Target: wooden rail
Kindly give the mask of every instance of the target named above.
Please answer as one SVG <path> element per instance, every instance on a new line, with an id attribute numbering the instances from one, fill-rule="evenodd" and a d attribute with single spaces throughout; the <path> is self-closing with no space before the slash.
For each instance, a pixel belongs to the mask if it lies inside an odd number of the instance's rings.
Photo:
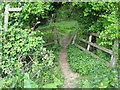
<path id="1" fill-rule="evenodd" d="M 53 44 L 54 44 L 54 42 L 50 42 L 45 44 L 42 46 L 47 46 Z"/>
<path id="2" fill-rule="evenodd" d="M 52 28 L 48 28 L 46 29 L 40 29 L 39 31 L 43 32 L 44 31 L 54 30 Z"/>
<path id="3" fill-rule="evenodd" d="M 118 39 L 117 38 L 114 42 L 113 49 L 111 50 L 104 47 L 98 45 L 94 43 L 92 43 L 92 36 L 100 37 L 99 36 L 101 35 L 94 33 L 90 33 L 89 40 L 90 41 L 84 40 L 86 39 L 79 38 L 79 40 L 88 44 L 87 49 L 86 49 L 74 42 L 76 38 L 76 34 L 74 37 L 73 43 L 71 44 L 73 44 L 77 47 L 86 52 L 87 52 L 92 56 L 96 58 L 98 58 L 103 61 L 107 63 L 106 64 L 112 67 L 114 67 L 116 62 L 116 56 L 114 56 L 118 53 L 116 52 L 117 50 L 115 49 L 119 47 Z M 101 50 L 110 54 L 111 54 L 111 58 L 110 62 L 108 62 L 104 60 L 98 56 L 93 53 L 89 51 L 91 46 L 95 47 Z"/>
<path id="4" fill-rule="evenodd" d="M 59 36 L 58 38 L 59 34 L 58 36 L 58 31 L 55 25 L 53 28 L 41 29 L 36 31 L 42 31 L 40 32 L 49 31 L 50 30 L 54 32 L 54 42 L 50 42 L 43 45 L 43 46 L 47 46 L 52 44 L 55 43 L 53 44 L 58 44 Z M 46 36 L 49 37 L 51 36 Z"/>
<path id="5" fill-rule="evenodd" d="M 94 33 L 89 34 L 97 37 L 101 36 L 99 35 L 101 34 Z"/>
<path id="6" fill-rule="evenodd" d="M 74 45 L 84 51 L 90 53 L 88 54 L 92 54 L 90 55 L 101 60 L 107 63 L 109 63 L 98 56 L 84 48 L 76 43 L 74 43 Z"/>
<path id="7" fill-rule="evenodd" d="M 50 45 L 54 43 L 54 44 L 58 44 L 60 37 L 56 26 L 52 27 L 54 28 L 42 29 L 40 30 L 43 31 L 47 31 L 52 30 L 54 33 L 54 42 L 50 42 L 46 44 L 43 45 L 45 46 Z"/>
<path id="8" fill-rule="evenodd" d="M 88 43 L 88 44 L 93 46 L 106 52 L 110 54 L 113 54 L 113 51 L 104 47 L 102 47 L 96 44 L 89 41 L 84 40 L 86 39 L 79 38 L 79 40 L 84 41 L 82 42 Z"/>

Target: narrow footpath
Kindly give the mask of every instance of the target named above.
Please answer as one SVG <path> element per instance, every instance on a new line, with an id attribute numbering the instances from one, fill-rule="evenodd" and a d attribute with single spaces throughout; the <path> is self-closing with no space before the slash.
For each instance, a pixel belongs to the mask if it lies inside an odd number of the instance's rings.
<path id="1" fill-rule="evenodd" d="M 80 76 L 78 75 L 80 74 L 72 72 L 70 68 L 69 63 L 67 61 L 67 49 L 66 49 L 68 44 L 69 38 L 69 32 L 68 32 L 66 33 L 65 34 L 62 41 L 63 41 L 62 44 L 64 48 L 63 47 L 60 51 L 59 58 L 60 67 L 63 73 L 65 79 L 64 82 L 63 88 L 77 88 L 76 85 L 76 84 L 80 83 L 75 79 Z"/>

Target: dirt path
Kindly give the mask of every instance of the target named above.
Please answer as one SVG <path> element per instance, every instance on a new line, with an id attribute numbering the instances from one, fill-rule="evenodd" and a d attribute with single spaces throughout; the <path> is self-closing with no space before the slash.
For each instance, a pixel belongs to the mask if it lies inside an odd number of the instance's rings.
<path id="1" fill-rule="evenodd" d="M 68 41 L 69 37 L 67 36 L 69 36 L 69 32 L 67 32 L 64 36 L 62 42 L 63 40 L 62 45 L 65 47 L 61 49 L 60 52 L 59 59 L 60 67 L 64 75 L 65 80 L 64 83 L 63 87 L 66 88 L 76 88 L 76 86 L 75 85 L 79 82 L 75 79 L 80 76 L 79 75 L 78 73 L 73 73 L 70 68 L 69 63 L 67 61 L 67 49 L 66 48 L 68 44 L 69 39 Z"/>

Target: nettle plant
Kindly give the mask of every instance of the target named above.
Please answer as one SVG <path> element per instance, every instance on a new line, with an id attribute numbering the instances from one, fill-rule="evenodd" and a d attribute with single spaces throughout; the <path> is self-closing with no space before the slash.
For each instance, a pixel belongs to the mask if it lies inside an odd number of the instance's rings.
<path id="1" fill-rule="evenodd" d="M 25 86 L 25 85 L 30 86 L 27 88 L 32 87 L 29 85 L 34 85 L 33 88 L 39 87 L 37 85 L 37 81 L 33 82 L 34 81 L 30 81 L 31 80 L 35 80 L 36 78 L 40 78 L 40 76 L 42 73 L 42 71 L 51 68 L 51 67 L 53 63 L 54 56 L 51 51 L 45 50 L 47 49 L 43 47 L 44 42 L 45 43 L 42 38 L 43 37 L 37 37 L 36 34 L 38 32 L 34 32 L 30 30 L 23 30 L 19 28 L 15 28 L 15 26 L 13 26 L 6 30 L 3 30 L 2 28 L 2 59 L 0 68 L 2 69 L 2 82 L 1 87 L 6 88 L 26 87 Z M 24 78 L 24 75 L 26 75 L 30 78 L 28 79 Z M 28 81 L 25 80 L 29 80 L 29 81 L 28 82 L 32 82 L 30 83 L 25 83 Z M 36 86 L 35 84 L 36 82 Z"/>

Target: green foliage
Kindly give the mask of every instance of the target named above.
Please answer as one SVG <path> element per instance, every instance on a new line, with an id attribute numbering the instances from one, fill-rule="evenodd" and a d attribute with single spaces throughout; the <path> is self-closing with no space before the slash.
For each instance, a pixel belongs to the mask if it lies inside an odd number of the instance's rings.
<path id="1" fill-rule="evenodd" d="M 37 31 L 36 35 L 37 37 L 41 37 L 42 36 L 44 41 L 47 43 L 55 41 L 54 40 L 54 33 L 51 29 L 50 31 L 46 31 L 40 32 L 42 31 Z"/>
<path id="2" fill-rule="evenodd" d="M 60 36 L 64 35 L 65 32 L 69 30 L 69 31 L 73 30 L 74 32 L 76 30 L 75 23 L 77 26 L 77 22 L 75 21 L 66 21 L 62 22 L 51 23 L 47 26 L 41 26 L 37 28 L 37 30 L 42 31 L 42 29 L 52 29 L 48 31 L 44 31 L 41 33 L 36 34 L 39 36 L 43 36 L 43 40 L 46 42 L 53 42 L 54 40 L 54 36 L 53 27 L 56 26 L 58 31 L 59 31 L 59 35 L 62 35 Z"/>
<path id="3" fill-rule="evenodd" d="M 51 31 L 53 27 L 49 25 L 45 26 L 47 25 L 43 26 L 39 26 L 37 29 L 39 30 L 51 28 Z"/>
<path id="4" fill-rule="evenodd" d="M 44 29 L 51 28 L 51 30 L 49 31 L 45 31 L 41 33 L 43 34 L 38 33 L 37 35 L 39 36 L 43 36 L 43 40 L 45 40 L 47 42 L 53 41 L 54 37 L 54 32 L 52 30 L 55 25 L 58 31 L 59 31 L 59 35 L 63 36 L 66 31 L 71 31 L 73 35 L 73 32 L 79 29 L 78 22 L 74 20 L 70 20 L 68 21 L 63 21 L 59 22 L 51 23 L 47 26 L 43 27 L 45 26 L 41 26 L 36 29 L 43 31 L 41 30 Z"/>
<path id="5" fill-rule="evenodd" d="M 52 5 L 51 7 L 51 3 L 47 2 L 5 2 L 3 3 L 2 4 L 1 9 L 4 10 L 5 6 L 5 5 L 9 3 L 11 8 L 15 8 L 17 7 L 22 8 L 22 11 L 18 12 L 10 12 L 10 18 L 9 16 L 10 25 L 13 25 L 13 23 L 18 22 L 21 26 L 21 28 L 30 28 L 34 26 L 36 22 L 46 23 L 45 19 L 46 20 L 49 16 L 47 15 L 49 15 L 49 11 L 53 10 Z"/>
<path id="6" fill-rule="evenodd" d="M 95 59 L 87 53 L 84 53 L 77 48 L 73 47 L 75 46 L 70 46 L 72 47 L 69 47 L 68 53 L 69 57 L 69 62 L 72 64 L 70 64 L 73 70 L 73 71 L 78 72 L 82 75 L 88 75 L 94 73 L 96 70 L 97 73 L 101 73 L 101 71 L 102 70 L 107 69 L 107 67 L 104 62 L 100 61 L 102 60 Z M 100 67 L 102 69 L 100 70 L 99 69 Z"/>
<path id="7" fill-rule="evenodd" d="M 62 21 L 66 21 L 70 20 L 73 16 L 74 12 L 71 11 L 75 8 L 71 5 L 71 2 L 70 4 L 66 3 L 63 3 L 62 7 L 57 10 L 56 11 L 56 20 L 57 22 Z"/>
<path id="8" fill-rule="evenodd" d="M 82 32 L 96 32 L 100 34 L 100 38 L 102 39 L 100 43 L 98 44 L 103 45 L 112 45 L 112 40 L 118 37 L 120 37 L 118 33 L 118 14 L 119 16 L 118 11 L 118 2 L 89 2 L 83 3 L 85 2 L 77 3 L 79 2 L 75 2 L 71 3 L 67 3 L 63 4 L 63 6 L 57 11 L 59 12 L 57 16 L 59 20 L 60 19 L 66 20 L 67 18 L 68 20 L 68 16 L 70 20 L 71 19 L 78 21 L 79 25 L 79 29 L 80 28 Z M 63 13 L 61 12 L 64 12 L 64 15 Z M 61 15 L 63 14 L 63 16 Z"/>
<path id="9" fill-rule="evenodd" d="M 73 46 L 69 46 L 68 49 L 69 49 L 68 52 L 68 58 L 69 56 L 68 60 L 70 63 L 71 68 L 74 72 L 78 72 L 81 75 L 79 79 L 80 83 L 80 87 L 83 88 L 101 88 L 103 87 L 110 88 L 108 87 L 113 88 L 117 88 L 118 86 L 118 82 L 117 84 L 118 80 L 117 78 L 118 76 L 117 67 L 115 68 L 108 67 L 104 62 L 98 59 L 96 59 L 90 56 L 89 54 L 82 51 L 77 48 L 78 47 Z"/>
<path id="10" fill-rule="evenodd" d="M 44 70 L 49 71 L 50 67 L 53 65 L 54 55 L 50 53 L 52 51 L 47 51 L 46 48 L 43 48 L 43 44 L 44 42 L 42 38 L 43 37 L 39 37 L 35 36 L 36 34 L 37 33 L 30 30 L 23 30 L 19 28 L 14 28 L 14 26 L 7 30 L 3 30 L 2 33 L 2 45 L 3 43 L 2 50 L 2 58 L 1 67 L 3 70 L 3 72 L 7 74 L 7 76 L 3 78 L 2 83 L 3 81 L 3 83 L 2 87 L 7 88 L 11 87 L 12 88 L 19 87 L 23 87 L 24 73 L 25 72 L 29 73 L 31 78 L 34 80 L 38 78 L 42 78 L 42 77 L 45 72 L 43 72 Z M 46 82 L 44 81 L 43 81 L 44 83 Z M 45 74 L 44 76 L 46 76 Z M 38 81 L 37 83 L 39 83 Z M 44 73 L 41 73 L 42 72 Z"/>
<path id="11" fill-rule="evenodd" d="M 62 3 L 61 8 L 54 6 L 54 3 L 47 2 L 3 2 L 0 7 L 0 12 L 4 12 L 5 5 L 9 3 L 11 8 L 21 7 L 23 11 L 18 12 L 10 12 L 9 15 L 10 16 L 9 21 L 9 29 L 5 30 L 1 27 L 4 20 L 3 19 L 4 14 L 2 13 L 0 16 L 2 17 L 0 20 L 0 35 L 2 35 L 2 48 L 1 46 L 2 53 L 0 52 L 2 56 L 2 62 L 0 62 L 0 68 L 4 69 L 2 71 L 8 75 L 1 79 L 2 84 L 0 84 L 0 87 L 5 88 L 21 88 L 25 87 L 32 88 L 39 88 L 43 87 L 45 88 L 52 87 L 56 88 L 60 86 L 63 80 L 61 77 L 61 73 L 59 69 L 56 65 L 58 65 L 58 60 L 59 50 L 58 46 L 48 47 L 46 49 L 51 48 L 47 50 L 43 47 L 43 43 L 53 41 L 53 37 L 44 38 L 44 36 L 48 36 L 53 35 L 53 32 L 49 31 L 42 33 L 38 31 L 35 32 L 30 30 L 22 30 L 24 29 L 33 27 L 37 22 L 45 25 L 48 19 L 51 15 L 51 13 L 55 12 L 56 20 L 58 22 L 51 23 L 47 26 L 40 27 L 37 29 L 53 28 L 51 27 L 56 26 L 61 36 L 67 31 L 75 31 L 79 29 L 81 30 L 81 34 L 85 32 L 96 32 L 100 34 L 99 38 L 96 43 L 108 47 L 114 45 L 112 40 L 118 37 L 118 14 L 117 16 L 118 11 L 117 2 L 88 2 L 84 3 L 84 2 L 79 3 L 75 2 L 71 3 Z M 107 88 L 118 87 L 117 80 L 117 72 L 116 68 L 112 68 L 108 67 L 105 63 L 97 59 L 93 58 L 86 53 L 84 53 L 74 46 L 70 46 L 68 52 L 69 59 L 70 65 L 73 71 L 80 73 L 82 75 L 80 79 L 80 87 L 87 88 L 93 87 L 94 88 Z M 101 57 L 105 57 L 100 51 L 97 52 Z M 54 52 L 51 51 L 52 47 Z"/>
<path id="12" fill-rule="evenodd" d="M 106 76 L 106 78 L 102 80 L 102 82 L 97 86 L 100 88 L 104 88 L 108 87 L 109 83 L 109 80 Z"/>
<path id="13" fill-rule="evenodd" d="M 74 32 L 75 31 L 79 29 L 78 22 L 74 20 L 70 20 L 68 21 L 63 21 L 54 23 L 50 23 L 50 26 L 56 26 L 58 31 L 59 31 L 59 35 L 63 36 L 65 32 L 70 31 Z"/>
<path id="14" fill-rule="evenodd" d="M 43 86 L 42 88 L 57 88 L 58 85 L 62 85 L 63 84 L 58 78 L 54 77 L 54 83 L 50 83 Z"/>
<path id="15" fill-rule="evenodd" d="M 85 80 L 83 83 L 82 89 L 83 88 L 91 88 L 91 86 L 88 80 Z"/>
<path id="16" fill-rule="evenodd" d="M 54 55 L 55 55 L 54 64 L 54 65 L 58 66 L 59 64 L 58 59 L 59 61 L 59 54 L 60 50 L 62 47 L 62 46 L 58 44 L 59 45 L 51 45 L 46 47 L 48 51 L 49 50 L 52 50 Z"/>
<path id="17" fill-rule="evenodd" d="M 113 40 L 119 37 L 118 28 L 118 18 L 116 13 L 118 12 L 114 10 L 115 11 L 111 12 L 111 14 L 107 16 L 105 15 L 100 16 L 103 17 L 107 19 L 107 22 L 104 23 L 104 26 L 105 30 L 100 33 L 100 38 L 101 38 L 103 42 L 100 43 L 100 45 L 105 45 L 103 44 L 107 45 L 105 44 L 110 45 L 112 45 L 112 40 Z M 111 24 L 108 24 L 109 23 Z"/>
<path id="18" fill-rule="evenodd" d="M 45 87 L 43 84 L 44 88 L 48 88 L 48 85 L 50 89 L 51 88 L 54 86 L 55 87 L 61 87 L 61 86 L 64 80 L 63 81 L 63 77 L 61 73 L 62 73 L 61 69 L 59 67 L 59 61 L 58 63 L 59 57 L 59 52 L 62 47 L 59 45 L 48 45 L 50 46 L 46 46 L 47 50 L 51 50 L 54 52 L 52 52 L 55 56 L 54 61 L 53 59 L 54 64 L 53 62 L 54 68 L 53 66 L 52 71 L 49 71 L 53 73 L 51 73 L 54 79 L 53 78 L 54 81 L 51 83 L 45 84 Z M 55 77 L 56 79 L 60 79 L 59 80 L 55 80 Z M 61 83 L 61 84 L 59 83 L 60 81 Z M 52 86 L 51 87 L 51 85 L 52 85 Z"/>
<path id="19" fill-rule="evenodd" d="M 6 31 L 2 31 L 3 35 L 3 51 L 4 49 L 3 57 L 3 61 L 1 67 L 4 70 L 2 71 L 8 74 L 8 75 L 2 79 L 3 85 L 2 83 L 2 87 L 7 88 L 14 88 L 18 87 L 23 88 L 35 88 L 39 87 L 40 88 L 44 86 L 44 85 L 48 85 L 44 87 L 48 88 L 49 86 L 49 84 L 54 83 L 54 85 L 59 86 L 62 84 L 63 80 L 61 77 L 60 71 L 58 67 L 55 66 L 58 65 L 54 63 L 58 63 L 58 55 L 59 54 L 58 51 L 55 46 L 53 47 L 54 53 L 51 50 L 53 49 L 46 50 L 43 46 L 44 41 L 43 41 L 42 37 L 37 35 L 37 32 L 34 32 L 30 30 L 23 30 L 16 28 L 11 28 L 13 29 L 9 29 Z M 31 55 L 29 54 L 33 54 L 33 56 L 28 57 L 21 59 L 24 56 Z M 21 51 L 18 51 L 18 49 L 13 49 L 18 46 Z M 12 45 L 12 47 L 5 47 L 9 45 Z M 14 55 L 11 54 L 11 52 L 14 52 Z M 21 68 L 25 67 L 26 66 L 25 70 Z M 14 36 L 14 40 L 12 40 L 10 39 L 13 38 Z M 55 53 L 56 56 L 52 55 Z M 13 34 L 13 37 L 12 36 Z M 10 37 L 7 37 L 8 36 Z M 17 38 L 18 37 L 20 38 Z M 19 57 L 20 56 L 22 57 Z M 31 62 L 33 63 L 30 63 Z M 31 64 L 28 64 L 29 63 Z"/>
<path id="20" fill-rule="evenodd" d="M 28 73 L 25 73 L 24 78 L 24 88 L 38 88 L 38 86 L 35 82 L 31 80 Z"/>

